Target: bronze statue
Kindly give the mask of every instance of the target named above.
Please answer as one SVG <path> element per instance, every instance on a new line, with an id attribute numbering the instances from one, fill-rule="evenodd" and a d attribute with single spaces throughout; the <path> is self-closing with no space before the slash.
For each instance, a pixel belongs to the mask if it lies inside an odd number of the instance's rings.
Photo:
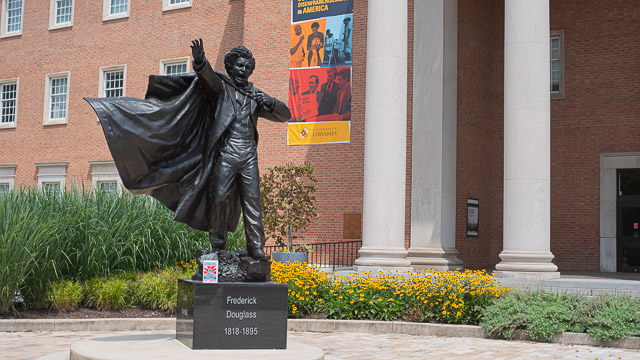
<path id="1" fill-rule="evenodd" d="M 257 154 L 258 135 L 256 126 L 258 117 L 278 122 L 287 122 L 292 114 L 283 102 L 268 95 L 256 88 L 248 80 L 255 68 L 255 58 L 245 46 L 237 46 L 226 54 L 224 61 L 227 75 L 214 71 L 205 56 L 202 39 L 192 41 L 193 68 L 196 73 L 182 76 L 150 76 L 145 99 L 125 98 L 86 98 L 99 116 L 111 152 L 125 187 L 135 194 L 148 193 L 175 212 L 174 219 L 197 229 L 208 232 L 214 252 L 225 248 L 227 231 L 235 231 L 242 210 L 247 240 L 247 250 L 252 259 L 264 261 L 271 259 L 263 250 L 265 240 L 259 198 L 259 174 Z"/>

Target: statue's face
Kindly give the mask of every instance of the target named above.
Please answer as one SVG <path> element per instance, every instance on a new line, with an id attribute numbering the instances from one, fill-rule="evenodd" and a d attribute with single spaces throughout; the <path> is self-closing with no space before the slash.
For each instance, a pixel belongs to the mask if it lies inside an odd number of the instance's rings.
<path id="1" fill-rule="evenodd" d="M 239 57 L 236 61 L 232 68 L 232 70 L 230 75 L 233 81 L 236 85 L 243 86 L 247 84 L 248 80 L 253 71 L 253 67 L 251 61 L 248 59 Z"/>

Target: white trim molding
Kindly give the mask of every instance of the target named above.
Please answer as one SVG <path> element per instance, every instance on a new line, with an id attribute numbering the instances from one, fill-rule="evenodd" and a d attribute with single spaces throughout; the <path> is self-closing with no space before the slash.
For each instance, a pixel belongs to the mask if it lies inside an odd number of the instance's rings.
<path id="1" fill-rule="evenodd" d="M 125 18 L 129 18 L 130 14 L 131 0 L 126 0 L 126 10 L 127 11 L 113 14 L 112 15 L 110 10 L 111 8 L 111 1 L 113 0 L 104 0 L 103 5 L 103 22 L 106 21 L 121 19 Z"/>
<path id="2" fill-rule="evenodd" d="M 617 272 L 617 267 L 617 191 L 617 169 L 627 169 L 640 168 L 640 152 L 630 152 L 628 153 L 600 153 L 600 272 Z"/>
<path id="3" fill-rule="evenodd" d="M 112 182 L 116 184 L 116 191 L 121 192 L 123 187 L 122 181 L 120 177 L 117 169 L 113 160 L 108 160 L 106 161 L 88 161 L 91 168 L 92 184 L 92 189 L 97 189 L 101 183 L 108 182 Z"/>
<path id="4" fill-rule="evenodd" d="M 166 72 L 166 67 L 168 66 L 175 65 L 186 64 L 186 71 L 187 73 L 191 71 L 190 61 L 190 57 L 179 57 L 181 58 L 166 59 L 160 60 L 159 74 L 162 75 L 167 75 Z"/>
<path id="5" fill-rule="evenodd" d="M 49 26 L 49 30 L 54 30 L 64 28 L 72 27 L 73 25 L 75 5 L 75 0 L 50 0 L 50 11 Z M 56 22 L 57 18 L 57 13 L 59 1 L 70 1 L 69 5 L 71 9 L 70 10 L 69 19 L 70 20 L 58 23 Z"/>
<path id="6" fill-rule="evenodd" d="M 44 163 L 35 163 L 38 170 L 37 179 L 38 177 L 38 188 L 43 189 L 45 184 L 59 184 L 61 191 L 64 191 L 66 184 L 66 180 L 67 170 L 69 162 L 46 162 Z"/>
<path id="7" fill-rule="evenodd" d="M 192 1 L 194 0 L 189 0 L 183 1 L 179 3 L 171 4 L 171 0 L 162 0 L 162 11 L 170 11 L 180 9 L 188 8 L 192 7 Z"/>
<path id="8" fill-rule="evenodd" d="M 67 124 L 69 115 L 70 95 L 70 74 L 69 70 L 64 72 L 46 74 L 44 94 L 44 102 L 43 121 L 43 125 L 54 125 Z M 51 119 L 50 115 L 51 109 L 51 81 L 57 79 L 61 79 L 63 78 L 67 78 L 65 98 L 66 103 L 64 113 L 64 117 L 57 118 Z"/>
<path id="9" fill-rule="evenodd" d="M 7 30 L 8 22 L 7 24 L 8 16 L 8 0 L 2 0 L 0 7 L 0 38 L 4 38 L 22 35 L 24 23 L 24 7 L 26 0 L 22 0 L 20 11 L 20 21 L 19 30 L 8 32 Z"/>
<path id="10" fill-rule="evenodd" d="M 15 171 L 17 167 L 17 164 L 0 164 L 0 185 L 8 185 L 11 192 L 15 187 Z"/>
<path id="11" fill-rule="evenodd" d="M 14 121 L 10 123 L 4 123 L 0 122 L 0 129 L 9 129 L 17 127 L 17 120 L 19 100 L 19 78 L 12 78 L 8 79 L 4 79 L 0 80 L 0 88 L 4 85 L 16 83 L 16 92 L 15 105 L 14 109 L 15 113 Z M 2 105 L 0 102 L 0 112 L 2 109 Z M 2 95 L 0 89 L 0 96 Z"/>

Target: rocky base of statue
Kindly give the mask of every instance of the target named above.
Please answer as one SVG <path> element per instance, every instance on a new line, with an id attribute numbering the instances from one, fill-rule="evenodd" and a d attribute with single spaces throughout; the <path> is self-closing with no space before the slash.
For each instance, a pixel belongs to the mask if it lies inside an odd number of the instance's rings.
<path id="1" fill-rule="evenodd" d="M 268 260 L 256 260 L 250 257 L 246 251 L 230 251 L 224 250 L 218 251 L 214 251 L 207 249 L 199 249 L 195 255 L 198 267 L 196 273 L 192 275 L 191 280 L 202 281 L 203 277 L 203 269 L 202 262 L 205 260 L 218 260 L 218 282 L 266 282 L 270 280 L 270 268 L 271 262 Z"/>

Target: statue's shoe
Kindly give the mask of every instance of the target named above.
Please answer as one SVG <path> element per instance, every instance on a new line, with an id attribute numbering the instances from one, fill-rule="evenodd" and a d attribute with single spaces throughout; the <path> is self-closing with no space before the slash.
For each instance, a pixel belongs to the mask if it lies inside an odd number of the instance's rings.
<path id="1" fill-rule="evenodd" d="M 249 256 L 254 259 L 257 260 L 263 261 L 267 261 L 271 259 L 271 257 L 262 250 L 260 249 L 249 250 Z"/>

